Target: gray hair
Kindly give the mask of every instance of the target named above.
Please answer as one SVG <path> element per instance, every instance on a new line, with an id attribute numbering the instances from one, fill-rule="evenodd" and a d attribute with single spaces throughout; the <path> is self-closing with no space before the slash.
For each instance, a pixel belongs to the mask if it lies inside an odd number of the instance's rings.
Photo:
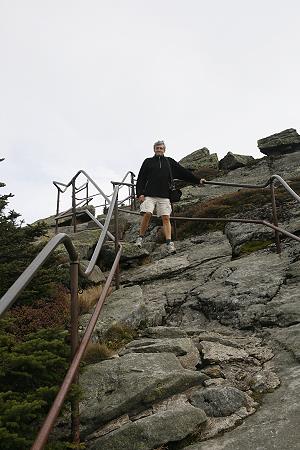
<path id="1" fill-rule="evenodd" d="M 158 140 L 160 141 L 155 142 L 153 147 L 155 150 L 155 147 L 159 145 L 164 145 L 162 146 L 166 147 L 164 141 L 162 140 Z"/>

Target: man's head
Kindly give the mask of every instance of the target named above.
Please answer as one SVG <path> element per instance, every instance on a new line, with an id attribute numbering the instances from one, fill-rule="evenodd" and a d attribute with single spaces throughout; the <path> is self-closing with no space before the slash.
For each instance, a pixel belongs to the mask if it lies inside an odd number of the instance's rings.
<path id="1" fill-rule="evenodd" d="M 159 156 L 163 156 L 165 152 L 166 149 L 164 141 L 161 141 L 161 140 L 154 143 L 154 149 L 155 155 Z"/>

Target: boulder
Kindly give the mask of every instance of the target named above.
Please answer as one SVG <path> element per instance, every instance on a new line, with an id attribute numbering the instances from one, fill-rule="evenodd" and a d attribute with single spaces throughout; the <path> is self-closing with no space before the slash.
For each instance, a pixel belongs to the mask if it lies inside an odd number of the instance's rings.
<path id="1" fill-rule="evenodd" d="M 232 247 L 232 252 L 233 256 L 238 256 L 244 253 L 251 253 L 252 251 L 256 251 L 262 248 L 266 248 L 274 243 L 274 230 L 264 225 L 249 223 L 239 223 L 231 222 L 226 224 L 224 230 L 227 237 Z"/>
<path id="2" fill-rule="evenodd" d="M 114 291 L 106 300 L 94 330 L 94 337 L 100 340 L 105 340 L 105 337 L 112 327 L 119 326 L 126 326 L 133 329 L 138 328 L 141 323 L 145 321 L 146 317 L 146 311 L 141 288 L 138 285 L 130 287 L 124 288 Z M 80 328 L 85 329 L 91 318 L 91 314 L 86 314 L 80 317 Z"/>
<path id="3" fill-rule="evenodd" d="M 262 312 L 261 308 L 268 304 L 274 298 L 279 294 L 281 287 L 285 281 L 286 271 L 290 261 L 288 254 L 283 252 L 281 257 L 276 254 L 265 251 L 253 253 L 249 256 L 221 264 L 207 282 L 203 283 L 193 290 L 192 295 L 198 297 L 198 309 L 211 319 L 216 319 L 220 320 L 222 324 L 238 326 L 244 328 L 251 326 L 256 323 L 261 321 Z"/>
<path id="4" fill-rule="evenodd" d="M 133 244 L 134 243 L 125 242 L 121 244 L 123 248 L 120 261 L 121 268 L 126 268 L 133 267 L 145 259 L 145 257 L 149 256 L 149 252 L 144 248 L 140 248 Z M 98 260 L 98 264 L 102 267 L 107 269 L 111 267 L 114 261 L 115 257 L 115 248 L 113 242 L 106 242 L 103 246 L 100 253 Z"/>
<path id="5" fill-rule="evenodd" d="M 98 241 L 101 233 L 100 229 L 91 230 L 87 230 L 76 233 L 70 233 L 69 235 L 78 253 L 81 260 L 89 260 Z M 63 245 L 60 245 L 55 251 L 55 253 L 59 258 L 61 262 L 68 262 L 69 260 L 67 251 Z"/>
<path id="6" fill-rule="evenodd" d="M 134 272 L 128 273 L 123 273 L 121 276 L 121 282 L 127 285 L 138 283 L 142 283 L 145 281 L 149 282 L 151 280 L 170 277 L 174 276 L 181 272 L 190 265 L 187 256 L 183 255 L 184 256 L 171 256 L 167 258 L 161 259 L 141 268 L 137 268 Z"/>
<path id="7" fill-rule="evenodd" d="M 160 447 L 162 445 L 169 442 L 179 441 L 192 434 L 199 432 L 200 426 L 206 422 L 207 418 L 203 411 L 190 405 L 186 405 L 174 410 L 169 410 L 160 412 L 127 424 L 115 431 L 95 441 L 92 445 L 88 447 L 91 450 L 149 450 Z"/>
<path id="8" fill-rule="evenodd" d="M 235 154 L 231 153 L 233 152 L 228 152 L 226 156 L 222 159 L 219 162 L 219 169 L 228 171 L 232 170 L 252 164 L 254 162 L 254 158 L 251 156 Z"/>
<path id="9" fill-rule="evenodd" d="M 100 268 L 96 265 L 95 265 L 93 270 L 89 276 L 88 279 L 94 283 L 97 284 L 104 282 L 106 279 Z M 80 261 L 81 267 L 83 268 L 84 272 L 88 266 L 89 262 L 90 261 L 85 260 L 81 260 L 83 261 Z"/>
<path id="10" fill-rule="evenodd" d="M 184 369 L 174 354 L 170 353 L 130 353 L 118 358 L 104 361 L 88 366 L 80 378 L 80 382 L 84 396 L 81 406 L 81 421 L 84 435 L 93 433 L 103 424 L 124 414 L 135 415 L 157 402 L 165 399 L 177 393 L 181 393 L 194 386 L 201 385 L 207 377 L 199 372 Z"/>
<path id="11" fill-rule="evenodd" d="M 209 150 L 205 147 L 200 149 L 193 152 L 180 160 L 179 162 L 181 165 L 189 170 L 198 170 L 204 167 L 218 169 L 218 157 L 216 153 L 210 154 Z"/>
<path id="12" fill-rule="evenodd" d="M 203 410 L 208 416 L 213 417 L 228 416 L 238 410 L 242 407 L 252 403 L 252 399 L 246 394 L 240 390 L 233 387 L 225 386 L 221 386 L 223 387 L 206 388 L 193 392 L 190 399 L 193 406 L 203 409 Z"/>
<path id="13" fill-rule="evenodd" d="M 268 156 L 276 156 L 288 153 L 292 153 L 300 150 L 300 136 L 295 129 L 291 128 L 283 131 L 258 140 L 257 143 L 259 148 L 262 153 Z"/>

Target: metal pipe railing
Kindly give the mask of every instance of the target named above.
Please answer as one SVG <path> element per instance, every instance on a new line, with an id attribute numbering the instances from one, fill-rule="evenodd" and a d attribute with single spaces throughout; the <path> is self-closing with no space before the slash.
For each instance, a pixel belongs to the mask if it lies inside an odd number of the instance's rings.
<path id="1" fill-rule="evenodd" d="M 61 182 L 53 181 L 53 183 L 57 189 L 57 205 L 55 221 L 56 225 L 55 229 L 57 234 L 58 230 L 58 225 L 59 219 L 63 218 L 68 216 L 69 211 L 72 211 L 72 221 L 74 229 L 74 233 L 76 230 L 76 208 L 81 204 L 87 205 L 93 197 L 97 195 L 101 195 L 104 199 L 105 203 L 102 205 L 98 205 L 98 207 L 102 206 L 106 208 L 110 202 L 110 198 L 112 194 L 108 196 L 104 193 L 90 176 L 84 171 L 80 169 L 76 174 L 67 184 Z M 60 193 L 64 193 L 72 185 L 72 206 L 70 209 L 59 214 L 60 198 Z M 87 181 L 80 186 L 81 187 L 76 188 L 76 179 L 82 174 L 87 177 Z M 131 171 L 128 171 L 123 178 L 120 184 L 122 188 L 126 178 L 130 175 L 131 177 L 131 182 L 134 183 L 135 174 Z M 89 196 L 89 192 L 88 185 L 89 181 L 98 190 L 98 194 L 92 195 L 94 196 Z M 131 208 L 134 204 L 135 206 L 134 188 L 132 186 L 132 194 L 119 202 L 122 203 L 131 198 Z M 84 189 L 86 189 L 86 194 L 84 199 L 77 199 L 75 195 Z M 80 200 L 80 202 L 76 204 L 76 200 Z"/>
<path id="2" fill-rule="evenodd" d="M 65 247 L 69 255 L 70 262 L 76 262 L 78 259 L 78 255 L 76 250 L 70 238 L 67 234 L 63 233 L 59 233 L 51 239 L 36 257 L 15 282 L 8 290 L 0 300 L 0 315 L 2 315 L 17 299 L 21 293 L 33 278 L 39 269 L 47 260 L 59 244 L 64 244 Z"/>
<path id="3" fill-rule="evenodd" d="M 266 181 L 266 183 L 260 185 L 248 184 L 229 183 L 225 182 L 208 181 L 206 180 L 203 181 L 203 184 L 214 185 L 230 186 L 234 187 L 251 188 L 265 188 L 269 186 L 273 180 L 277 180 L 299 203 L 300 201 L 300 196 L 295 192 L 294 192 L 288 184 L 283 178 L 278 175 L 274 174 Z"/>

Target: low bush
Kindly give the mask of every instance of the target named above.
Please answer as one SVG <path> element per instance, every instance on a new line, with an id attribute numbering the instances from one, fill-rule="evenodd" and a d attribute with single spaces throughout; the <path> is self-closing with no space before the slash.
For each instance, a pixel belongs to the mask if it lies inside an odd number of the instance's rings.
<path id="1" fill-rule="evenodd" d="M 65 341 L 65 332 L 59 329 L 43 330 L 23 336 L 23 341 L 19 342 L 11 331 L 14 326 L 11 320 L 1 320 L 0 321 L 0 384 L 1 388 L 0 395 L 0 434 L 1 450 L 25 450 L 29 449 L 35 437 L 40 425 L 53 401 L 64 376 L 68 365 L 69 349 Z"/>
<path id="2" fill-rule="evenodd" d="M 70 317 L 70 295 L 64 286 L 56 286 L 54 297 L 48 301 L 42 300 L 37 300 L 31 305 L 18 305 L 8 311 L 7 316 L 12 318 L 14 324 L 13 328 L 14 334 L 17 338 L 22 339 L 24 335 L 33 332 L 35 332 L 41 329 L 60 327 L 65 329 L 69 327 Z"/>

